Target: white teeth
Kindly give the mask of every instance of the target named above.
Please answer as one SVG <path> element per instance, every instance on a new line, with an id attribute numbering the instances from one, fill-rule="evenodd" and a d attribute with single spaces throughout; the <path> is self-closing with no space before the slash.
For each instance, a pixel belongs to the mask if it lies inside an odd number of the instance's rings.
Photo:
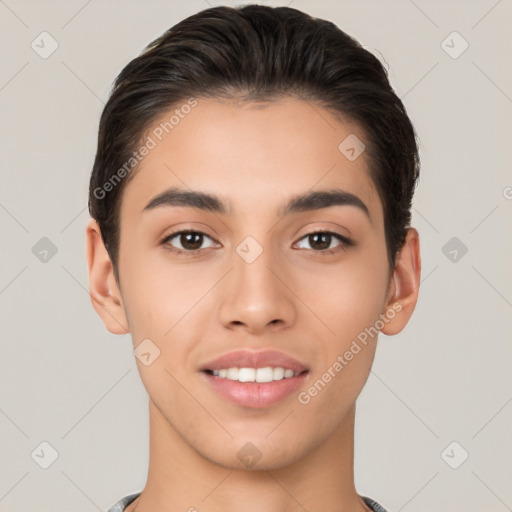
<path id="1" fill-rule="evenodd" d="M 255 372 L 255 381 L 260 383 L 267 382 L 271 382 L 273 379 L 273 369 L 270 367 L 267 367 L 263 368 L 258 368 Z"/>
<path id="2" fill-rule="evenodd" d="M 292 370 L 288 369 L 287 368 L 284 372 L 284 378 L 288 378 L 293 376 L 294 374 L 294 372 Z"/>
<path id="3" fill-rule="evenodd" d="M 273 377 L 272 375 L 273 380 L 279 380 L 283 379 L 284 375 L 284 368 L 280 367 L 277 367 L 273 369 Z"/>
<path id="4" fill-rule="evenodd" d="M 282 367 L 274 367 L 254 368 L 244 367 L 242 368 L 232 367 L 225 369 L 213 370 L 213 375 L 231 380 L 236 380 L 240 382 L 255 382 L 262 383 L 289 378 L 301 374 L 290 369 L 285 369 Z"/>
<path id="5" fill-rule="evenodd" d="M 231 380 L 238 380 L 238 368 L 233 368 L 235 367 L 227 369 L 227 373 L 226 377 Z"/>
<path id="6" fill-rule="evenodd" d="M 240 368 L 238 371 L 238 380 L 241 382 L 254 382 L 256 379 L 256 369 L 252 368 Z"/>

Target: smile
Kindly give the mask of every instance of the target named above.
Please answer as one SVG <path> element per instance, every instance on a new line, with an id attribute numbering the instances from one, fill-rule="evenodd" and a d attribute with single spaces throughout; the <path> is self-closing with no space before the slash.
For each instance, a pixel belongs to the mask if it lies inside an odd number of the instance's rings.
<path id="1" fill-rule="evenodd" d="M 268 367 L 258 368 L 244 367 L 242 368 L 234 367 L 215 370 L 207 370 L 207 372 L 220 378 L 243 382 L 251 382 L 264 383 L 286 379 L 299 375 L 303 372 L 295 372 L 290 369 L 286 369 L 282 367 Z"/>

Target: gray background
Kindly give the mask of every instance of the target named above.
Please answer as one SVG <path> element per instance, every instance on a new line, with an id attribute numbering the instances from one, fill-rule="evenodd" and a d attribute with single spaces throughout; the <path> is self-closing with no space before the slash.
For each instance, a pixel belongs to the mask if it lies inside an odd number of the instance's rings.
<path id="1" fill-rule="evenodd" d="M 422 174 L 414 205 L 413 224 L 421 235 L 423 270 L 418 306 L 407 328 L 396 337 L 381 336 L 372 373 L 357 405 L 355 471 L 357 490 L 380 501 L 391 511 L 512 511 L 512 419 L 511 324 L 512 142 L 511 0 L 453 1 L 400 0 L 384 1 L 285 0 L 267 3 L 291 6 L 333 21 L 389 66 L 391 83 L 405 104 L 421 140 Z M 125 494 L 143 489 L 148 461 L 147 395 L 139 379 L 129 337 L 108 334 L 89 301 L 84 242 L 88 181 L 94 155 L 99 117 L 115 76 L 147 43 L 186 16 L 217 3 L 213 1 L 30 1 L 0 0 L 1 226 L 0 300 L 1 315 L 0 400 L 0 511 L 103 511 Z M 48 52 L 52 44 L 45 31 L 59 44 L 55 52 L 44 59 L 30 46 L 33 41 Z M 46 470 L 40 466 L 51 462 L 51 449 L 40 443 L 48 442 L 59 456 Z M 40 252 L 49 245 L 46 236 L 57 248 L 56 254 Z M 456 30 L 469 45 L 461 55 L 463 40 L 451 33 Z"/>

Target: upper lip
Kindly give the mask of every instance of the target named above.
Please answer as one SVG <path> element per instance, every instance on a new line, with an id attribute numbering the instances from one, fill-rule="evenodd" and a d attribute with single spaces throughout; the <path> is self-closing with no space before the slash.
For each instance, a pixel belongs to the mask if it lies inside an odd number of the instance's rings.
<path id="1" fill-rule="evenodd" d="M 249 351 L 251 350 L 236 350 L 222 355 L 206 363 L 201 367 L 201 371 L 208 370 L 216 370 L 225 369 L 233 367 L 244 368 L 282 367 L 285 369 L 290 369 L 296 372 L 302 372 L 308 370 L 307 366 L 295 359 L 279 351 L 275 350 Z"/>

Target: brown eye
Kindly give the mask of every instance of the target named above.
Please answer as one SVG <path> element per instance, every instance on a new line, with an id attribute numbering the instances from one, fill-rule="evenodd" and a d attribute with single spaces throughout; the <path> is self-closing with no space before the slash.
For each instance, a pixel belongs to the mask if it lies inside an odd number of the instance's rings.
<path id="1" fill-rule="evenodd" d="M 331 245 L 332 235 L 325 233 L 315 233 L 308 236 L 308 240 L 312 248 L 322 250 L 328 249 Z"/>
<path id="2" fill-rule="evenodd" d="M 316 252 L 335 252 L 338 250 L 342 250 L 348 246 L 353 245 L 352 241 L 340 234 L 327 231 L 319 231 L 310 233 L 300 240 L 307 240 L 312 250 Z M 332 242 L 336 240 L 340 242 L 334 247 L 332 247 Z"/>
<path id="3" fill-rule="evenodd" d="M 170 245 L 172 250 L 181 253 L 192 253 L 200 251 L 205 239 L 213 240 L 209 236 L 204 233 L 196 231 L 189 230 L 187 231 L 182 231 L 174 233 L 166 237 L 162 242 L 164 244 Z M 174 243 L 170 242 L 174 240 Z M 173 244 L 178 244 L 177 246 Z"/>

